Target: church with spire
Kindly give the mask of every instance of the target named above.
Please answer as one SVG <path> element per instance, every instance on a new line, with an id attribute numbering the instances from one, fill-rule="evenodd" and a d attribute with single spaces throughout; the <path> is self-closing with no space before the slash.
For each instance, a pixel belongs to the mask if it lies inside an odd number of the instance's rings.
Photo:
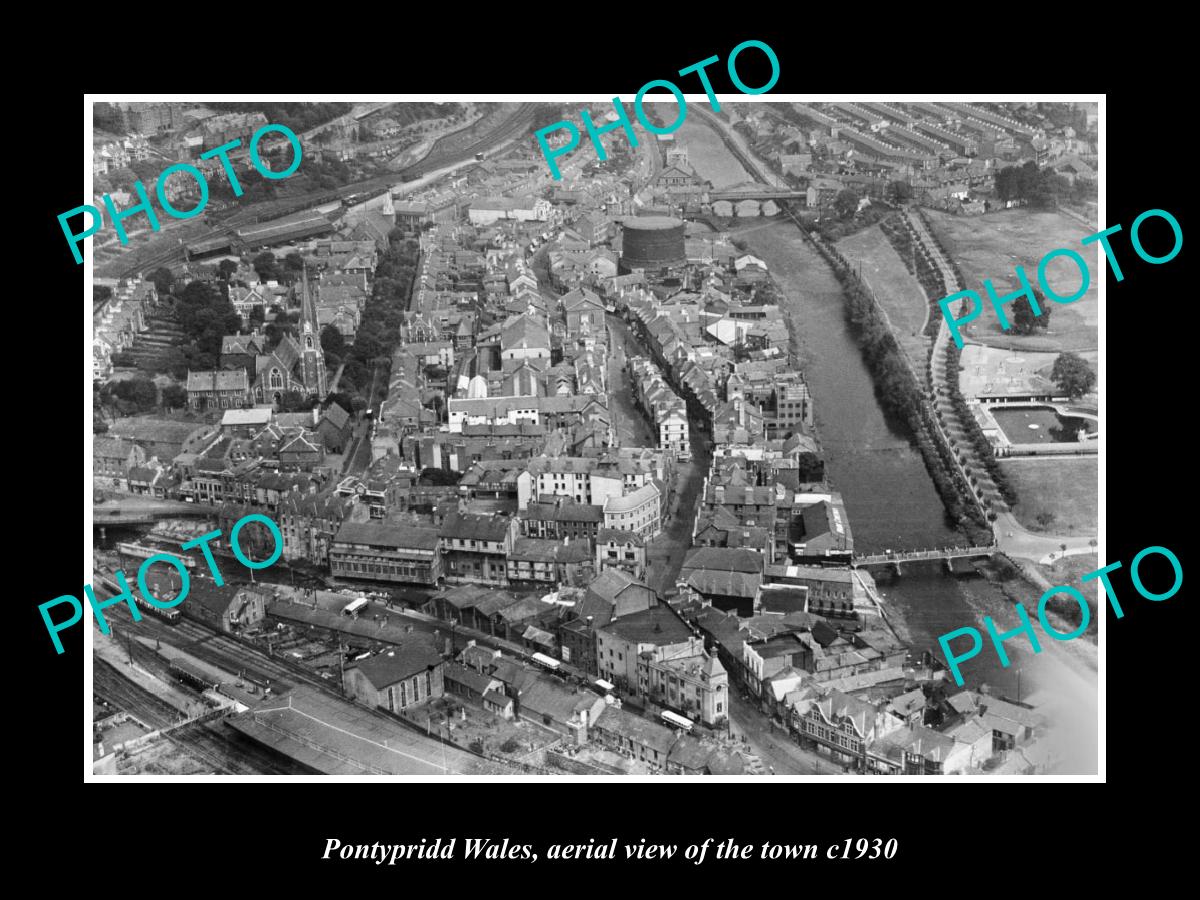
<path id="1" fill-rule="evenodd" d="M 323 400 L 328 392 L 326 364 L 320 342 L 315 297 L 310 287 L 305 267 L 298 286 L 300 303 L 300 318 L 297 337 L 286 333 L 274 348 L 267 352 L 267 338 L 261 333 L 231 335 L 222 338 L 221 369 L 245 368 L 252 384 L 251 392 L 254 404 L 279 404 L 285 393 L 294 392 Z"/>

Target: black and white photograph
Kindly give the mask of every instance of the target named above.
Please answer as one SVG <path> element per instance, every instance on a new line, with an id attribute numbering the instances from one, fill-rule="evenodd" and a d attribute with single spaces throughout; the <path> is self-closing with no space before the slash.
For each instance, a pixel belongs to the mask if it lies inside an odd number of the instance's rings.
<path id="1" fill-rule="evenodd" d="M 663 85 L 615 100 L 322 96 L 310 101 L 89 95 L 90 199 L 59 218 L 64 246 L 90 278 L 90 591 L 43 605 L 47 644 L 86 631 L 93 778 L 199 780 L 215 778 L 836 779 L 903 777 L 1015 780 L 1099 775 L 1102 587 L 1102 289 L 1113 259 L 1103 241 L 1103 95 L 1017 100 L 947 94 L 815 99 L 752 88 L 706 96 L 691 79 L 674 98 Z M 1175 218 L 1154 209 L 1110 248 L 1127 271 L 1170 255 Z M 1168 594 L 1175 555 L 1156 546 L 1137 559 L 1148 593 Z"/>

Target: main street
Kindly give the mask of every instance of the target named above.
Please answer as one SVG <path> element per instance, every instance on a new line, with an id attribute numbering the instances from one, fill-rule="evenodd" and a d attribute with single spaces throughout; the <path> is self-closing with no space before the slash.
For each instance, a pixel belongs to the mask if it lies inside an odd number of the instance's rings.
<path id="1" fill-rule="evenodd" d="M 731 734 L 734 738 L 745 737 L 749 744 L 750 752 L 759 757 L 769 773 L 777 775 L 844 775 L 846 770 L 817 753 L 802 749 L 791 736 L 780 730 L 750 700 L 743 698 L 739 687 L 731 685 L 729 696 L 731 719 Z"/>
<path id="2" fill-rule="evenodd" d="M 652 447 L 656 445 L 650 423 L 635 403 L 633 382 L 626 367 L 630 357 L 646 355 L 629 332 L 628 326 L 618 316 L 607 315 L 610 349 L 608 364 L 608 393 L 610 409 L 617 438 L 618 446 L 639 446 Z"/>
<path id="3" fill-rule="evenodd" d="M 693 429 L 689 431 L 692 454 L 691 461 L 678 461 L 676 467 L 675 496 L 663 525 L 662 533 L 647 543 L 647 561 L 646 584 L 663 596 L 673 589 L 685 557 L 691 546 L 692 531 L 697 503 L 709 465 L 709 450 L 703 437 Z M 609 386 L 610 408 L 620 444 L 632 446 L 656 446 L 657 442 L 645 416 L 633 403 L 633 387 L 624 371 L 624 365 L 630 356 L 650 357 L 648 351 L 641 347 L 625 322 L 616 315 L 606 316 L 610 337 Z"/>

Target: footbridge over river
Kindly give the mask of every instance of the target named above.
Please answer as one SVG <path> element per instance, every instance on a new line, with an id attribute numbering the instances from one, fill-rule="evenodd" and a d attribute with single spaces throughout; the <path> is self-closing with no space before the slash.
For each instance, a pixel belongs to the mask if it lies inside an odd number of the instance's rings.
<path id="1" fill-rule="evenodd" d="M 997 545 L 958 547 L 948 547 L 884 553 L 855 556 L 850 564 L 856 568 L 860 567 L 884 565 L 893 567 L 899 575 L 902 563 L 941 559 L 945 561 L 947 569 L 952 571 L 951 564 L 952 560 L 962 558 L 989 557 L 998 552 Z"/>

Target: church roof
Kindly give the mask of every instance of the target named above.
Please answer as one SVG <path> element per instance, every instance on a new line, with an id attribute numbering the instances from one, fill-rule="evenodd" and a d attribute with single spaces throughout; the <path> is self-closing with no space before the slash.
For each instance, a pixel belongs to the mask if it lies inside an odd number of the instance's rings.
<path id="1" fill-rule="evenodd" d="M 290 334 L 285 334 L 271 355 L 276 358 L 285 371 L 292 371 L 302 355 L 301 347 Z"/>

